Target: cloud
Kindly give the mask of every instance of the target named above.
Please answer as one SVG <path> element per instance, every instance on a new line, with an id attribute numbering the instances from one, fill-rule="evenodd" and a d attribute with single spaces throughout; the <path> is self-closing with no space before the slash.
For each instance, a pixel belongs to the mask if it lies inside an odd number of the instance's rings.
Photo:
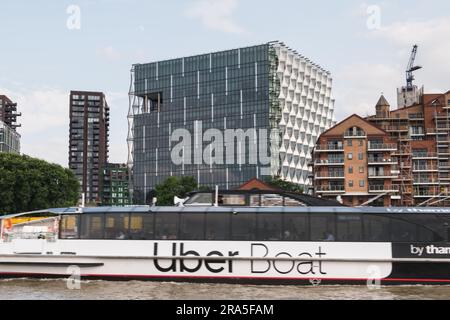
<path id="1" fill-rule="evenodd" d="M 107 47 L 98 48 L 96 52 L 98 56 L 105 59 L 109 61 L 116 61 L 120 60 L 122 56 L 120 52 L 119 52 L 111 46 L 105 46 Z"/>
<path id="2" fill-rule="evenodd" d="M 22 113 L 22 117 L 18 117 L 18 122 L 23 126 L 17 130 L 21 135 L 21 152 L 25 154 L 59 164 L 67 168 L 68 162 L 69 106 L 69 93 L 56 88 L 47 88 L 47 87 L 31 89 L 9 83 L 7 89 L 0 88 L 0 92 L 7 95 L 11 100 L 18 103 L 18 112 Z"/>
<path id="3" fill-rule="evenodd" d="M 392 110 L 397 108 L 397 93 L 396 89 L 406 84 L 405 72 L 407 64 L 413 45 L 417 43 L 419 47 L 416 64 L 425 67 L 415 73 L 416 79 L 415 84 L 419 86 L 425 85 L 425 93 L 436 93 L 445 92 L 450 89 L 450 62 L 448 58 L 448 52 L 450 52 L 450 42 L 446 40 L 450 35 L 450 19 L 444 18 L 431 21 L 397 22 L 386 26 L 382 26 L 380 30 L 372 31 L 367 35 L 372 41 L 381 41 L 377 46 L 383 48 L 383 52 L 392 52 L 385 61 L 378 61 L 374 63 L 352 63 L 341 68 L 334 73 L 334 93 L 336 97 L 336 107 L 337 119 L 341 120 L 353 113 L 357 113 L 363 116 L 374 114 L 375 110 L 375 105 L 381 93 L 383 93 L 391 105 Z"/>
<path id="4" fill-rule="evenodd" d="M 356 113 L 362 116 L 370 115 L 375 113 L 375 106 L 382 92 L 389 102 L 392 108 L 396 108 L 397 103 L 396 88 L 401 84 L 403 73 L 400 66 L 392 66 L 384 64 L 356 63 L 347 66 L 335 74 L 334 91 L 336 102 L 336 118 L 340 121 L 352 114 Z"/>
<path id="5" fill-rule="evenodd" d="M 233 18 L 233 14 L 238 5 L 238 0 L 196 0 L 190 3 L 190 7 L 186 10 L 185 15 L 190 18 L 200 20 L 203 25 L 209 29 L 216 30 L 228 33 L 241 34 L 246 32 L 238 23 L 236 23 Z"/>

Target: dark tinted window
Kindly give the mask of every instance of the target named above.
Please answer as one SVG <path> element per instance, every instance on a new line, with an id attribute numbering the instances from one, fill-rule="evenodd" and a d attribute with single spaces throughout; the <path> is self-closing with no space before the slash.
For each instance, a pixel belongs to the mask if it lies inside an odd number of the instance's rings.
<path id="1" fill-rule="evenodd" d="M 337 241 L 346 241 L 344 242 L 361 241 L 362 239 L 362 220 L 360 214 L 337 214 Z"/>
<path id="2" fill-rule="evenodd" d="M 81 216 L 81 239 L 104 239 L 104 214 L 85 214 Z"/>
<path id="3" fill-rule="evenodd" d="M 111 239 L 124 240 L 129 238 L 129 214 L 106 214 L 105 219 L 106 219 L 105 224 L 105 239 Z"/>
<path id="4" fill-rule="evenodd" d="M 314 214 L 314 213 L 310 215 L 311 235 L 311 241 L 336 241 L 336 231 L 335 218 L 335 214 L 329 213 L 331 214 Z"/>
<path id="5" fill-rule="evenodd" d="M 417 242 L 441 242 L 446 241 L 446 237 L 447 229 L 445 225 L 445 221 L 439 216 L 432 215 L 412 214 L 408 215 L 407 219 L 417 226 Z"/>
<path id="6" fill-rule="evenodd" d="M 192 213 L 188 214 L 181 214 L 180 238 L 184 240 L 204 240 L 204 236 L 205 214 L 201 213 Z"/>
<path id="7" fill-rule="evenodd" d="M 417 230 L 416 225 L 407 219 L 407 215 L 391 215 L 391 241 L 396 242 L 412 242 L 417 241 Z"/>
<path id="8" fill-rule="evenodd" d="M 243 241 L 250 240 L 255 240 L 256 222 L 256 215 L 254 214 L 238 213 L 240 214 L 232 215 L 232 219 L 231 232 L 232 232 L 231 237 L 232 240 L 239 240 Z"/>
<path id="9" fill-rule="evenodd" d="M 158 240 L 178 240 L 179 218 L 179 214 L 173 213 L 157 213 L 155 218 L 156 226 L 155 224 L 156 237 L 154 237 Z"/>
<path id="10" fill-rule="evenodd" d="M 279 212 L 278 214 L 258 214 L 257 221 L 258 219 L 257 239 L 263 241 L 277 241 L 282 239 L 282 216 Z"/>
<path id="11" fill-rule="evenodd" d="M 390 220 L 384 216 L 377 215 L 363 214 L 363 237 L 364 241 L 373 242 L 390 242 Z"/>
<path id="12" fill-rule="evenodd" d="M 206 215 L 206 240 L 230 240 L 230 214 L 224 213 L 211 213 Z"/>
<path id="13" fill-rule="evenodd" d="M 284 222 L 283 239 L 289 241 L 310 241 L 309 226 L 309 214 L 284 214 Z"/>
<path id="14" fill-rule="evenodd" d="M 130 221 L 130 239 L 137 240 L 154 240 L 154 214 L 132 214 Z"/>

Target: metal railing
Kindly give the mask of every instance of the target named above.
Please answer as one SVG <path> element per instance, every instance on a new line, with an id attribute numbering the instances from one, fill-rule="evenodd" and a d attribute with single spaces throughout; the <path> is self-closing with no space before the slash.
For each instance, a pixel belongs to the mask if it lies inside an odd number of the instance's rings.
<path id="1" fill-rule="evenodd" d="M 376 143 L 370 143 L 369 141 L 368 149 L 371 150 L 397 150 L 397 145 L 395 144 Z"/>
<path id="2" fill-rule="evenodd" d="M 343 151 L 344 149 L 344 147 L 343 146 L 331 145 L 318 145 L 315 150 L 316 151 Z"/>
<path id="3" fill-rule="evenodd" d="M 341 185 L 337 186 L 316 186 L 316 192 L 345 192 L 345 187 L 344 185 Z"/>
<path id="4" fill-rule="evenodd" d="M 369 185 L 369 191 L 399 191 L 399 186 L 397 185 L 386 186 L 384 185 Z"/>

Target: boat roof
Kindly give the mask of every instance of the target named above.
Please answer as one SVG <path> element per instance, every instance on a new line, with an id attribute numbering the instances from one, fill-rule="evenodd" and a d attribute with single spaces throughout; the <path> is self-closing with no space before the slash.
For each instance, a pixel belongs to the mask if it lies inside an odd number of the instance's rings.
<path id="1" fill-rule="evenodd" d="M 260 214 L 267 213 L 331 213 L 329 212 L 345 214 L 353 213 L 372 214 L 419 214 L 423 213 L 434 214 L 450 214 L 450 208 L 426 207 L 394 207 L 390 208 L 384 207 L 290 207 L 216 207 L 212 206 L 204 207 L 198 207 L 194 206 L 188 207 L 167 207 L 145 206 L 130 206 L 126 207 L 106 207 L 84 208 L 58 208 L 28 212 L 24 213 L 10 215 L 0 216 L 0 220 L 5 219 L 17 218 L 23 216 L 37 214 L 68 215 L 83 214 L 93 214 L 110 213 L 114 214 L 135 213 L 146 213 L 150 214 L 155 213 L 196 213 L 200 212 L 207 213 L 231 213 L 235 214 L 244 213 L 256 213 Z"/>

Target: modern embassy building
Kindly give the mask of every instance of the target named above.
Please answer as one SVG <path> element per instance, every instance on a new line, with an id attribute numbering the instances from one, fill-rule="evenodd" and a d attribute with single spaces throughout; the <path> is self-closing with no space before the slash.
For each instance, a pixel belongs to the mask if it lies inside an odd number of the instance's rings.
<path id="1" fill-rule="evenodd" d="M 146 64 L 137 64 L 132 66 L 129 117 L 129 165 L 132 170 L 134 198 L 138 203 L 149 202 L 148 193 L 169 176 L 194 176 L 199 184 L 211 187 L 217 185 L 223 189 L 232 189 L 253 178 L 262 178 L 266 176 L 279 176 L 288 181 L 306 186 L 310 185 L 308 162 L 311 158 L 310 154 L 320 134 L 334 125 L 334 100 L 332 96 L 332 79 L 329 72 L 280 42 L 272 42 L 261 45 Z"/>
<path id="2" fill-rule="evenodd" d="M 74 172 L 80 183 L 81 187 L 81 193 L 85 195 L 85 199 L 87 203 L 96 204 L 100 203 L 100 174 L 103 167 L 108 162 L 109 137 L 108 139 L 109 125 L 109 108 L 104 94 L 100 92 L 71 91 L 70 96 L 70 125 L 69 148 L 69 168 Z"/>

